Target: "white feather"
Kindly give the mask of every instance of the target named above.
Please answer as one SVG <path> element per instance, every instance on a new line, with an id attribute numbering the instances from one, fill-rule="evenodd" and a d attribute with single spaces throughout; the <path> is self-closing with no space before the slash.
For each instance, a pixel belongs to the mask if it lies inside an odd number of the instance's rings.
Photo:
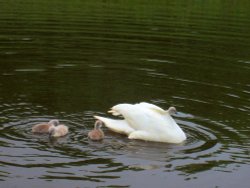
<path id="1" fill-rule="evenodd" d="M 94 117 L 104 122 L 105 126 L 115 132 L 128 135 L 128 138 L 159 142 L 180 143 L 186 140 L 186 135 L 182 130 L 176 123 L 169 113 L 161 108 L 155 105 L 148 103 L 142 102 L 144 103 L 130 104 L 119 104 L 112 107 L 110 112 L 113 114 L 119 114 L 123 116 L 125 120 L 118 120 L 96 116 Z"/>

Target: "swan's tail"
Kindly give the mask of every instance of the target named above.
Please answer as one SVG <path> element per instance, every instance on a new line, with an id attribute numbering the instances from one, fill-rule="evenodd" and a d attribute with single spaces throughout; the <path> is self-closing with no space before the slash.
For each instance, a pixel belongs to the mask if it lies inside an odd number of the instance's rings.
<path id="1" fill-rule="evenodd" d="M 103 122 L 106 127 L 113 131 L 117 133 L 128 135 L 132 132 L 134 131 L 125 120 L 117 120 L 103 117 L 97 116 L 95 116 L 93 117 Z"/>

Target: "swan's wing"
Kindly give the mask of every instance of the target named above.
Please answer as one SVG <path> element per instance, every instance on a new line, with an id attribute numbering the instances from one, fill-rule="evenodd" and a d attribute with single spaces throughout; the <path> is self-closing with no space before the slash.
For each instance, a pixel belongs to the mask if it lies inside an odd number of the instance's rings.
<path id="1" fill-rule="evenodd" d="M 135 105 L 139 106 L 143 108 L 146 108 L 161 114 L 165 114 L 166 112 L 166 111 L 159 107 L 153 104 L 148 103 L 144 102 L 142 102 Z"/>
<path id="2" fill-rule="evenodd" d="M 101 121 L 105 124 L 106 127 L 115 132 L 122 134 L 128 135 L 134 131 L 134 129 L 130 127 L 128 123 L 124 120 L 116 120 L 108 118 L 106 118 L 98 116 L 93 116 L 97 119 Z"/>

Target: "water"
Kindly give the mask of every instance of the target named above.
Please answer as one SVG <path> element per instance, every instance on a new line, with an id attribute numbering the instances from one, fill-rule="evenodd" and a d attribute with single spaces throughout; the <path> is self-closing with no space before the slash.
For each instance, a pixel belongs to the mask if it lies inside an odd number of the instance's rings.
<path id="1" fill-rule="evenodd" d="M 5 188 L 16 187 L 75 187 L 237 187 L 249 187 L 250 143 L 249 135 L 250 105 L 250 24 L 249 1 L 236 2 L 214 1 L 205 2 L 193 1 L 189 2 L 183 1 L 174 2 L 156 1 L 152 2 L 138 1 L 76 1 L 70 2 L 52 1 L 0 1 L 0 147 L 0 186 Z M 115 104 L 124 102 L 133 103 L 142 101 L 150 102 L 166 109 L 173 104 L 180 113 L 175 119 L 188 136 L 187 142 L 179 145 L 163 144 L 130 140 L 123 136 L 115 134 L 104 128 L 107 137 L 101 142 L 93 142 L 87 139 L 87 132 L 93 128 L 94 121 L 93 115 L 107 116 L 107 110 Z M 30 128 L 35 124 L 57 118 L 70 127 L 70 135 L 56 140 L 51 140 L 45 135 L 33 135 Z"/>

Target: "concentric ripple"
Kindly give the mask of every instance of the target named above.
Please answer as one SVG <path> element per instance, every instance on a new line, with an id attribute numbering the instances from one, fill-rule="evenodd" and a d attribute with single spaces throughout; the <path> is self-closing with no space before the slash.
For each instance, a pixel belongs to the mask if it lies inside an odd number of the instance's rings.
<path id="1" fill-rule="evenodd" d="M 221 139 L 225 136 L 218 134 L 223 128 L 226 133 L 231 131 L 233 135 L 234 130 L 227 130 L 215 123 L 209 129 L 205 124 L 212 124 L 206 119 L 182 112 L 174 118 L 187 134 L 187 140 L 183 143 L 178 145 L 172 144 L 163 144 L 134 140 L 130 140 L 124 136 L 110 132 L 109 130 L 105 129 L 106 137 L 102 142 L 95 142 L 88 140 L 87 135 L 88 131 L 93 128 L 94 121 L 93 116 L 94 114 L 106 115 L 101 112 L 89 111 L 77 114 L 56 113 L 53 115 L 46 115 L 46 108 L 27 103 L 1 104 L 1 116 L 7 118 L 1 120 L 2 124 L 0 141 L 1 145 L 1 163 L 3 168 L 7 173 L 10 168 L 30 169 L 30 172 L 36 171 L 35 177 L 48 180 L 62 179 L 75 180 L 82 180 L 92 182 L 106 182 L 107 179 L 119 179 L 122 174 L 127 171 L 130 172 L 153 170 L 171 172 L 177 171 L 181 174 L 193 174 L 209 169 L 216 168 L 220 171 L 223 171 L 227 164 L 231 163 L 233 158 L 237 158 L 237 164 L 243 164 L 249 162 L 248 157 L 242 153 L 244 149 L 233 148 L 224 144 Z M 65 137 L 52 140 L 45 134 L 31 134 L 31 128 L 34 124 L 42 122 L 48 122 L 51 118 L 58 118 L 70 128 L 70 133 Z M 12 178 L 14 175 L 5 175 L 1 178 Z M 155 100 L 156 103 L 166 103 L 162 100 Z M 38 115 L 41 113 L 45 113 L 45 115 Z M 231 169 L 237 169 L 237 166 Z M 237 150 L 238 154 L 234 151 Z"/>
<path id="2" fill-rule="evenodd" d="M 32 115 L 27 118 L 22 117 L 20 121 L 9 122 L 3 123 L 3 127 L 1 133 L 1 138 L 3 145 L 6 145 L 3 156 L 8 157 L 24 157 L 28 164 L 36 157 L 43 156 L 43 163 L 38 165 L 46 165 L 57 163 L 48 157 L 58 157 L 60 154 L 64 161 L 67 159 L 70 161 L 64 163 L 70 163 L 71 159 L 75 160 L 75 157 L 92 155 L 95 152 L 85 145 L 93 145 L 95 151 L 99 151 L 105 153 L 114 153 L 122 155 L 126 154 L 132 157 L 141 156 L 145 156 L 145 159 L 157 157 L 157 161 L 165 161 L 166 159 L 164 147 L 168 148 L 168 155 L 175 155 L 179 153 L 185 158 L 201 158 L 204 156 L 222 152 L 221 144 L 214 131 L 191 121 L 196 119 L 194 117 L 190 118 L 190 115 L 182 113 L 181 119 L 177 119 L 177 123 L 183 128 L 187 135 L 188 139 L 183 144 L 177 145 L 162 144 L 140 141 L 133 141 L 129 140 L 124 136 L 115 134 L 107 130 L 106 140 L 99 144 L 92 142 L 87 139 L 87 133 L 93 126 L 94 120 L 93 115 L 100 112 L 94 112 L 90 111 L 83 114 L 60 115 L 64 117 L 61 121 L 70 127 L 70 134 L 66 137 L 55 140 L 50 140 L 47 134 L 31 134 L 31 127 L 36 124 L 42 122 L 47 122 L 51 119 L 56 117 L 52 116 L 42 116 L 40 117 Z M 16 105 L 21 109 L 23 115 L 25 110 L 32 111 L 30 106 L 24 103 L 25 104 L 14 104 L 8 106 L 14 110 L 16 110 L 15 105 Z M 11 110 L 2 111 L 2 116 L 8 117 Z M 26 155 L 27 151 L 24 150 L 29 149 L 28 155 Z M 84 122 L 80 122 L 83 117 Z M 17 114 L 16 118 L 20 118 Z M 151 151 L 153 147 L 155 151 Z"/>

